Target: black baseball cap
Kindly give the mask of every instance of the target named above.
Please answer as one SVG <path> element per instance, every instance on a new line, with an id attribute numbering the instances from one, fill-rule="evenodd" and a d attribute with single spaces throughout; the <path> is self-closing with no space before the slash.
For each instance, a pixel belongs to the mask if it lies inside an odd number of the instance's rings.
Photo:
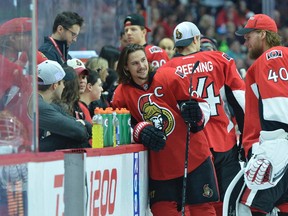
<path id="1" fill-rule="evenodd" d="M 136 25 L 141 26 L 146 27 L 144 28 L 148 31 L 146 32 L 151 32 L 151 28 L 150 30 L 145 24 L 145 20 L 143 16 L 139 14 L 131 14 L 127 16 L 126 17 L 124 21 L 124 28 L 125 26 Z"/>
<path id="2" fill-rule="evenodd" d="M 214 51 L 218 50 L 217 47 L 217 41 L 215 39 L 208 37 L 205 36 L 201 36 L 200 43 L 201 50 L 214 50 Z"/>

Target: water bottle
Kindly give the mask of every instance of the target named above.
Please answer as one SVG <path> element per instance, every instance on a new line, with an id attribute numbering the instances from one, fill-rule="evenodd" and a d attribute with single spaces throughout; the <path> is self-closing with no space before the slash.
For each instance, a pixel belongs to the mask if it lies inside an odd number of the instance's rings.
<path id="1" fill-rule="evenodd" d="M 112 147 L 113 145 L 113 112 L 112 108 L 107 107 L 104 111 L 102 117 L 103 115 L 103 121 L 104 139 L 104 147 Z"/>
<path id="2" fill-rule="evenodd" d="M 98 106 L 94 111 L 94 115 L 92 119 L 92 148 L 103 148 L 103 118 L 101 112 L 102 111 Z"/>
<path id="3" fill-rule="evenodd" d="M 113 145 L 114 147 L 119 145 L 120 143 L 120 128 L 119 121 L 117 113 L 118 109 L 119 110 L 118 108 L 114 111 L 113 112 L 113 127 L 114 125 L 113 130 Z"/>
<path id="4" fill-rule="evenodd" d="M 120 109 L 116 108 L 116 114 L 119 124 L 119 143 L 120 145 L 124 144 L 123 133 L 123 114 L 122 109 Z"/>
<path id="5" fill-rule="evenodd" d="M 131 116 L 130 111 L 125 108 L 122 109 L 123 121 L 123 136 L 124 144 L 130 144 L 131 142 Z"/>

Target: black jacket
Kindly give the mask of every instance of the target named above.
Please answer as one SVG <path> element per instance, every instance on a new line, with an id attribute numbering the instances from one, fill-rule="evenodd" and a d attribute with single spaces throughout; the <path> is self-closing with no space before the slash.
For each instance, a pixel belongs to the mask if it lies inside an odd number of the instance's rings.
<path id="1" fill-rule="evenodd" d="M 53 60 L 58 62 L 61 65 L 67 61 L 67 59 L 71 59 L 71 57 L 72 56 L 68 55 L 68 51 L 69 47 L 67 46 L 67 42 L 65 41 L 54 40 L 58 46 L 65 59 L 65 62 L 62 58 L 61 55 L 58 51 L 57 49 L 49 38 L 50 37 L 45 37 L 44 40 L 44 44 L 43 44 L 39 47 L 39 51 L 43 53 L 49 60 Z"/>
<path id="2" fill-rule="evenodd" d="M 85 121 L 85 126 L 81 123 L 76 121 L 76 119 L 71 116 L 67 114 L 58 106 L 54 106 L 45 102 L 40 94 L 38 97 L 39 115 L 39 151 L 54 151 L 60 149 L 90 147 L 89 142 L 92 132 L 92 125 L 88 122 Z"/>

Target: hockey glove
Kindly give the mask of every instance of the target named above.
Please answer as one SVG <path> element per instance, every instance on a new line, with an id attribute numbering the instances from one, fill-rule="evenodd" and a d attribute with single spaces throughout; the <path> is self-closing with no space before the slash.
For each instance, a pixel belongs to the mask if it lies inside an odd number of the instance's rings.
<path id="1" fill-rule="evenodd" d="M 247 165 L 245 169 L 244 178 L 248 188 L 253 189 L 261 190 L 270 188 L 275 186 L 283 176 L 286 172 L 288 164 L 288 135 L 283 129 L 279 129 L 274 131 L 260 131 L 260 142 L 258 148 L 253 147 L 257 144 L 253 144 L 252 154 L 253 154 Z"/>
<path id="2" fill-rule="evenodd" d="M 147 122 L 140 122 L 134 127 L 133 136 L 135 142 L 141 143 L 145 146 L 154 151 L 158 151 L 164 148 L 164 147 L 166 143 L 166 138 L 165 133 L 160 130 L 149 123 Z"/>
<path id="3" fill-rule="evenodd" d="M 195 132 L 199 131 L 199 130 L 203 129 L 204 125 L 204 116 L 202 111 L 197 101 L 193 100 L 189 101 L 187 101 L 182 103 L 180 107 L 182 117 L 186 123 L 190 123 L 192 131 Z"/>

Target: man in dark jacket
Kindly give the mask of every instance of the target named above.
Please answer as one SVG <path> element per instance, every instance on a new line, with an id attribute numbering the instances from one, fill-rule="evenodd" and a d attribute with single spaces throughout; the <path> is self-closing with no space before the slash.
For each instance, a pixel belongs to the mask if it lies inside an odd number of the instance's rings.
<path id="1" fill-rule="evenodd" d="M 65 86 L 64 85 L 64 80 L 69 80 L 74 78 L 69 76 L 69 74 L 66 74 L 60 64 L 55 61 L 47 60 L 38 65 L 38 85 L 39 95 L 38 99 L 39 113 L 39 151 L 53 151 L 59 149 L 90 147 L 88 141 L 91 135 L 92 126 L 89 122 L 82 120 L 77 120 L 63 111 L 51 105 L 52 100 L 56 98 L 61 99 L 61 95 Z"/>
<path id="2" fill-rule="evenodd" d="M 41 45 L 39 49 L 48 59 L 56 61 L 61 65 L 67 61 L 67 59 L 72 59 L 68 54 L 69 47 L 72 43 L 77 41 L 77 38 L 84 21 L 82 17 L 77 14 L 76 12 L 67 12 L 63 12 L 57 15 L 54 21 L 53 27 L 53 31 L 52 35 L 44 38 L 44 44 Z"/>

